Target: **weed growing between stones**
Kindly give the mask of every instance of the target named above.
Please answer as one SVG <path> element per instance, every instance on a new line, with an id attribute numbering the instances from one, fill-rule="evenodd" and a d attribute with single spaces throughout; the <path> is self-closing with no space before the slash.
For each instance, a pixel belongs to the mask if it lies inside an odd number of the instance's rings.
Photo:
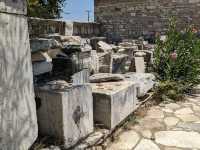
<path id="1" fill-rule="evenodd" d="M 171 100 L 175 101 L 184 99 L 184 94 L 193 88 L 196 84 L 200 83 L 199 74 L 200 76 L 200 40 L 198 37 L 198 30 L 195 29 L 193 25 L 187 26 L 184 30 L 180 31 L 174 18 L 172 18 L 169 24 L 169 28 L 166 35 L 166 39 L 162 42 L 159 37 L 156 42 L 156 47 L 154 53 L 155 58 L 154 61 L 154 71 L 156 75 L 159 82 L 155 89 L 155 96 L 157 100 L 163 101 L 167 101 Z"/>

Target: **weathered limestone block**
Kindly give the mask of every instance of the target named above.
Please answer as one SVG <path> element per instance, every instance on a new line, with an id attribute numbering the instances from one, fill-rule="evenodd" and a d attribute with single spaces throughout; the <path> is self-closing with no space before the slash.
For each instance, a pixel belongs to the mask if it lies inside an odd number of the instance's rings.
<path id="1" fill-rule="evenodd" d="M 22 7 L 26 1 L 23 0 L 4 0 L 0 2 L 0 68 L 0 149 L 5 150 L 27 150 L 33 144 L 36 139 L 38 134 L 37 129 L 36 107 L 35 105 L 33 85 L 33 76 L 32 69 L 30 48 L 28 30 L 27 20 L 25 16 L 9 14 L 1 13 L 2 9 L 2 5 L 8 12 L 12 11 L 15 13 L 19 13 L 24 11 Z"/>
<path id="2" fill-rule="evenodd" d="M 102 123 L 106 127 L 110 129 L 113 129 L 131 113 L 133 112 L 136 107 L 137 102 L 136 93 L 136 85 L 132 82 L 123 81 L 121 82 L 116 82 L 94 83 L 91 84 L 93 92 L 94 106 L 94 121 L 100 123 Z"/>
<path id="3" fill-rule="evenodd" d="M 90 77 L 90 82 L 93 83 L 110 82 L 119 81 L 120 81 L 124 80 L 124 76 L 120 74 L 116 74 L 106 73 L 97 73 L 99 74 L 95 74 L 91 76 Z"/>
<path id="4" fill-rule="evenodd" d="M 138 97 L 142 97 L 146 95 L 148 91 L 152 89 L 155 83 L 155 76 L 153 74 L 147 73 L 138 73 L 131 72 L 124 74 L 125 80 L 130 81 L 137 83 L 138 87 L 138 91 L 137 95 Z"/>
<path id="5" fill-rule="evenodd" d="M 129 56 L 125 54 L 116 54 L 118 53 L 114 54 L 113 54 L 112 58 L 113 56 L 112 69 L 112 73 L 125 73 L 126 71 L 126 65 L 129 58 Z"/>
<path id="6" fill-rule="evenodd" d="M 53 66 L 52 62 L 44 61 L 40 62 L 37 62 L 33 63 L 33 75 L 37 75 L 35 76 L 42 74 L 47 73 L 52 71 Z"/>
<path id="7" fill-rule="evenodd" d="M 54 39 L 38 38 L 34 38 L 36 39 L 31 39 L 30 42 L 31 50 L 32 52 L 36 52 L 42 50 L 47 50 L 56 48 L 60 48 L 61 46 L 58 41 L 57 41 Z"/>
<path id="8" fill-rule="evenodd" d="M 89 83 L 89 74 L 90 74 L 88 69 L 85 69 L 77 73 L 73 74 L 72 78 L 73 84 L 74 85 L 81 85 L 82 84 Z"/>
<path id="9" fill-rule="evenodd" d="M 100 41 L 96 44 L 98 45 L 97 51 L 100 52 L 108 52 L 112 50 L 112 47 L 108 44 L 106 42 Z"/>
<path id="10" fill-rule="evenodd" d="M 113 61 L 112 57 L 112 53 L 108 52 L 109 53 L 98 53 L 99 65 L 99 72 L 102 73 L 111 73 L 112 71 L 112 61 Z"/>
<path id="11" fill-rule="evenodd" d="M 1 0 L 0 3 L 0 12 L 6 12 L 16 14 L 20 14 L 25 15 L 27 12 L 26 5 L 26 1 L 24 0 Z"/>
<path id="12" fill-rule="evenodd" d="M 36 90 L 37 101 L 38 105 L 39 103 L 37 112 L 38 118 L 39 131 L 42 135 L 46 135 L 53 136 L 59 139 L 65 143 L 65 147 L 68 148 L 75 144 L 81 139 L 85 137 L 90 133 L 93 132 L 93 103 L 91 87 L 88 85 L 81 85 L 70 87 L 67 85 L 60 88 L 56 88 L 50 86 L 46 86 L 42 88 Z"/>

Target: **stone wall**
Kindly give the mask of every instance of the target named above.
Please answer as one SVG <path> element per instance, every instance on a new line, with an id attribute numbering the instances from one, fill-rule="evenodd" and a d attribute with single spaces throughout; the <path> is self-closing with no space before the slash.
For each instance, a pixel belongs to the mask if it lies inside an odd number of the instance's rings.
<path id="1" fill-rule="evenodd" d="M 83 22 L 73 22 L 57 20 L 49 19 L 31 18 L 30 17 L 28 21 L 29 25 L 29 32 L 31 37 L 39 37 L 45 34 L 49 34 L 58 33 L 61 35 L 74 36 L 89 37 L 94 36 L 98 36 L 101 34 L 100 29 L 100 25 L 96 23 L 91 22 L 87 23 Z"/>
<path id="2" fill-rule="evenodd" d="M 199 26 L 200 24 L 200 0 L 95 0 L 95 21 L 99 23 L 103 24 L 103 28 L 106 35 L 114 37 L 119 36 L 126 38 L 131 38 L 157 31 L 160 32 L 165 32 L 168 24 L 168 17 L 174 16 L 178 19 L 179 23 L 179 27 L 181 28 L 187 24 L 188 22 L 193 23 Z"/>
<path id="3" fill-rule="evenodd" d="M 0 149 L 5 150 L 28 150 L 31 145 L 33 144 L 37 137 L 38 131 L 36 114 L 36 110 L 35 97 L 33 87 L 33 77 L 31 59 L 30 47 L 29 40 L 28 27 L 26 15 L 26 0 L 1 0 L 0 5 L 0 71 Z"/>

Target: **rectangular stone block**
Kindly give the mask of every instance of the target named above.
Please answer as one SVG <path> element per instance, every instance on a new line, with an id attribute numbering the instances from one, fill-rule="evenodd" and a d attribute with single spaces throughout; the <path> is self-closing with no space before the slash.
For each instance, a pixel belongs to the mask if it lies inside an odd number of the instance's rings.
<path id="1" fill-rule="evenodd" d="M 38 134 L 36 113 L 35 98 L 33 87 L 33 78 L 30 47 L 29 40 L 27 20 L 24 16 L 0 13 L 0 75 L 0 149 L 5 150 L 27 150 L 33 144 L 36 139 Z M 0 5 L 4 4 L 1 0 Z M 15 1 L 20 3 L 24 1 Z M 12 7 L 15 6 L 13 1 Z M 11 2 L 10 0 L 5 2 Z M 16 3 L 16 7 L 19 5 Z M 11 7 L 10 5 L 5 7 Z"/>
<path id="2" fill-rule="evenodd" d="M 35 75 L 35 76 L 50 72 L 52 71 L 53 66 L 52 62 L 44 61 L 40 62 L 34 62 L 33 65 L 33 75 Z"/>
<path id="3" fill-rule="evenodd" d="M 24 0 L 1 0 L 0 3 L 0 12 L 4 12 L 16 14 L 23 14 L 23 15 L 27 14 L 26 1 Z"/>
<path id="4" fill-rule="evenodd" d="M 99 66 L 99 72 L 102 73 L 112 73 L 112 61 L 113 61 L 112 57 L 112 53 L 108 52 L 104 53 L 96 53 L 98 54 Z"/>
<path id="5" fill-rule="evenodd" d="M 133 112 L 136 107 L 137 102 L 136 93 L 136 87 L 134 83 L 132 82 L 123 81 L 119 82 L 111 82 L 97 83 L 93 83 L 91 84 L 93 93 L 94 105 L 94 121 L 102 124 L 106 127 L 110 129 L 113 129 L 131 113 Z"/>
<path id="6" fill-rule="evenodd" d="M 154 87 L 155 81 L 155 76 L 153 74 L 149 73 L 140 73 L 131 72 L 124 74 L 125 80 L 128 81 L 134 82 L 138 85 L 137 92 L 137 97 L 141 97 L 145 96 L 148 92 L 149 91 Z"/>
<path id="7" fill-rule="evenodd" d="M 93 132 L 93 103 L 91 87 L 88 85 L 80 85 L 71 87 L 63 86 L 65 85 L 59 86 L 52 85 L 54 86 L 45 86 L 42 88 L 36 90 L 37 101 L 38 105 L 37 113 L 38 117 L 39 132 L 43 135 L 53 136 L 59 139 L 65 143 L 65 147 L 68 148 L 75 144 L 81 139 L 87 136 L 89 133 Z"/>

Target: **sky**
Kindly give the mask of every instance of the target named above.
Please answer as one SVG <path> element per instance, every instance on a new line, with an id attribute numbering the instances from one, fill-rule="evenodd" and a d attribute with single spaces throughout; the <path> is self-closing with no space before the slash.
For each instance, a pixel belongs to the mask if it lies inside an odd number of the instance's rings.
<path id="1" fill-rule="evenodd" d="M 88 18 L 88 14 L 87 14 L 86 10 L 90 10 L 91 11 L 90 13 L 90 17 L 91 19 L 89 20 L 93 21 L 94 15 L 93 16 L 94 12 L 94 0 L 65 0 L 67 1 L 63 10 L 65 12 L 62 14 L 63 20 L 78 21 L 82 21 L 87 22 Z"/>

